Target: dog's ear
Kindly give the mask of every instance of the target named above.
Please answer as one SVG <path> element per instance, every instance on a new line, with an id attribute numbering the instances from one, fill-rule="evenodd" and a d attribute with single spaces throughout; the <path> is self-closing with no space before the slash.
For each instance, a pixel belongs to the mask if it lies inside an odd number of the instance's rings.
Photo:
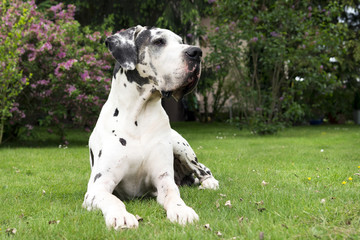
<path id="1" fill-rule="evenodd" d="M 113 35 L 109 37 L 104 41 L 106 45 L 112 55 L 124 70 L 134 70 L 137 63 L 137 50 L 135 44 L 135 39 L 137 35 L 143 28 L 142 26 L 138 25 L 138 26 L 127 29 Z"/>

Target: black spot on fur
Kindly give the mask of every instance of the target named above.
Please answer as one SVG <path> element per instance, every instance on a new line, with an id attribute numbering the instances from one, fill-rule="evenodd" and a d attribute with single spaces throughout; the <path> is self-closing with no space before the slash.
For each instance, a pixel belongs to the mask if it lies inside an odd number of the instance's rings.
<path id="1" fill-rule="evenodd" d="M 141 86 L 145 84 L 149 84 L 149 80 L 148 78 L 144 78 L 140 76 L 137 70 L 131 70 L 133 71 L 128 71 L 125 73 L 127 77 L 127 79 L 130 83 L 134 82 Z"/>
<path id="2" fill-rule="evenodd" d="M 198 160 L 197 157 L 195 157 L 195 160 L 198 164 Z"/>
<path id="3" fill-rule="evenodd" d="M 201 169 L 199 169 L 200 175 L 203 176 L 207 175 L 205 171 Z"/>
<path id="4" fill-rule="evenodd" d="M 207 174 L 210 175 L 211 175 L 211 172 L 210 171 L 206 171 Z"/>
<path id="5" fill-rule="evenodd" d="M 135 125 L 138 126 L 137 120 L 136 122 L 135 120 Z"/>
<path id="6" fill-rule="evenodd" d="M 100 158 L 102 154 L 102 150 L 100 150 L 98 156 Z"/>
<path id="7" fill-rule="evenodd" d="M 125 89 L 127 86 L 125 82 L 124 85 Z"/>
<path id="8" fill-rule="evenodd" d="M 159 176 L 159 179 L 161 179 L 169 175 L 168 172 L 166 172 L 162 174 Z"/>
<path id="9" fill-rule="evenodd" d="M 125 146 L 126 146 L 127 143 L 125 139 L 121 138 L 119 140 L 122 145 Z"/>
<path id="10" fill-rule="evenodd" d="M 193 160 L 190 162 L 195 165 L 197 165 L 197 162 Z"/>
<path id="11" fill-rule="evenodd" d="M 113 115 L 114 117 L 118 116 L 119 112 L 117 108 L 116 107 L 114 114 Z"/>
<path id="12" fill-rule="evenodd" d="M 114 131 L 116 130 L 112 130 L 112 133 L 116 132 Z"/>
<path id="13" fill-rule="evenodd" d="M 103 174 L 99 173 L 95 175 L 94 180 L 94 184 L 98 178 L 99 179 L 102 175 Z"/>
<path id="14" fill-rule="evenodd" d="M 94 155 L 92 150 L 90 147 L 90 152 L 91 160 L 92 168 L 94 165 Z"/>

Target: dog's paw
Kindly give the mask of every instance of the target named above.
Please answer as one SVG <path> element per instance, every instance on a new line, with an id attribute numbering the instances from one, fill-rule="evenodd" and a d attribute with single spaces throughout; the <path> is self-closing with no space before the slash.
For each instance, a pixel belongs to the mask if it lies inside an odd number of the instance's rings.
<path id="1" fill-rule="evenodd" d="M 86 193 L 82 206 L 82 207 L 88 209 L 86 210 L 90 211 L 96 208 L 94 205 L 94 203 L 96 196 L 94 195 L 92 195 L 88 193 Z"/>
<path id="2" fill-rule="evenodd" d="M 139 224 L 138 221 L 134 215 L 123 210 L 124 211 L 112 211 L 108 213 L 104 216 L 106 225 L 109 228 L 113 228 L 116 230 L 130 228 L 137 228 Z"/>
<path id="3" fill-rule="evenodd" d="M 212 176 L 208 178 L 201 182 L 201 186 L 200 184 L 199 189 L 210 189 L 215 190 L 219 188 L 219 182 Z"/>
<path id="4" fill-rule="evenodd" d="M 176 222 L 182 225 L 184 225 L 188 223 L 192 223 L 199 220 L 199 218 L 195 211 L 191 208 L 185 205 L 176 205 L 167 210 L 167 218 L 172 222 Z"/>

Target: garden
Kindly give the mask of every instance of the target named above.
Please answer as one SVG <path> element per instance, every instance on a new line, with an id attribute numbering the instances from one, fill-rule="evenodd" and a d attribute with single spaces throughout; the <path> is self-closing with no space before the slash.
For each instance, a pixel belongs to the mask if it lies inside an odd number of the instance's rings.
<path id="1" fill-rule="evenodd" d="M 360 147 L 360 45 L 359 38 L 360 18 L 358 1 L 289 1 L 285 0 L 261 1 L 204 0 L 184 1 L 135 0 L 131 2 L 111 0 L 101 2 L 93 0 L 1 0 L 0 5 L 0 190 L 0 238 L 38 239 L 146 239 L 150 237 L 156 239 L 266 239 L 270 238 L 281 239 L 357 239 L 360 235 Z M 180 35 L 187 44 L 200 45 L 204 52 L 201 78 L 195 91 L 176 104 L 183 106 L 186 122 L 171 122 L 172 127 L 188 140 L 202 163 L 209 167 L 220 183 L 219 191 L 200 190 L 195 187 L 183 187 L 179 190 L 185 202 L 196 210 L 200 218 L 199 222 L 185 227 L 167 222 L 165 212 L 152 198 L 136 199 L 125 203 L 129 212 L 136 214 L 141 218 L 139 229 L 115 231 L 106 229 L 101 212 L 88 212 L 81 207 L 90 171 L 89 164 L 88 139 L 110 90 L 114 60 L 103 43 L 112 34 L 138 24 L 166 28 Z"/>

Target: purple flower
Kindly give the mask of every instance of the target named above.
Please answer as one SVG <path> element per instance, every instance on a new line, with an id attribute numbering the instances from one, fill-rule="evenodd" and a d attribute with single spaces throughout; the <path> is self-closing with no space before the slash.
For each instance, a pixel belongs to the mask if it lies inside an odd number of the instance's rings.
<path id="1" fill-rule="evenodd" d="M 279 101 L 283 101 L 284 99 L 284 97 L 282 95 L 279 99 Z"/>
<path id="2" fill-rule="evenodd" d="M 211 4 L 217 1 L 215 0 L 208 0 L 208 3 Z"/>
<path id="3" fill-rule="evenodd" d="M 50 10 L 54 12 L 54 14 L 61 10 L 63 6 L 63 3 L 60 3 L 58 4 L 51 7 L 50 6 Z"/>
<path id="4" fill-rule="evenodd" d="M 258 17 L 256 15 L 253 19 L 254 23 L 258 23 L 260 21 Z"/>
<path id="5" fill-rule="evenodd" d="M 220 65 L 217 65 L 215 69 L 217 71 L 219 71 L 221 69 Z"/>
<path id="6" fill-rule="evenodd" d="M 274 31 L 270 33 L 272 37 L 278 37 L 281 35 Z"/>
<path id="7" fill-rule="evenodd" d="M 73 63 L 78 62 L 78 60 L 74 59 L 70 59 L 66 62 L 65 63 L 64 65 L 63 65 L 66 70 L 68 70 L 72 67 Z"/>
<path id="8" fill-rule="evenodd" d="M 83 81 L 85 81 L 90 78 L 89 74 L 87 70 L 85 70 L 84 73 L 80 74 L 81 77 Z"/>
<path id="9" fill-rule="evenodd" d="M 219 27 L 216 27 L 215 30 L 215 32 L 218 32 L 219 31 Z"/>
<path id="10" fill-rule="evenodd" d="M 28 124 L 26 124 L 25 127 L 29 130 L 33 130 L 34 127 L 32 125 Z"/>
<path id="11" fill-rule="evenodd" d="M 189 33 L 187 35 L 188 38 L 192 38 L 193 36 L 193 34 Z"/>
<path id="12" fill-rule="evenodd" d="M 256 107 L 256 109 L 255 110 L 259 112 L 263 110 L 262 109 L 261 107 Z"/>
<path id="13" fill-rule="evenodd" d="M 308 8 L 309 11 L 312 11 L 312 7 L 310 5 Z"/>
<path id="14" fill-rule="evenodd" d="M 249 41 L 254 43 L 258 41 L 258 37 L 254 37 Z"/>
<path id="15" fill-rule="evenodd" d="M 75 91 L 77 90 L 75 86 L 73 85 L 69 85 L 67 89 L 66 88 L 66 92 L 68 92 L 70 94 Z"/>
<path id="16" fill-rule="evenodd" d="M 56 57 L 60 59 L 65 58 L 66 57 L 66 53 L 61 51 L 57 54 L 57 56 Z"/>
<path id="17" fill-rule="evenodd" d="M 23 84 L 26 84 L 27 82 L 26 76 L 25 78 L 24 76 L 21 80 L 22 85 Z"/>

